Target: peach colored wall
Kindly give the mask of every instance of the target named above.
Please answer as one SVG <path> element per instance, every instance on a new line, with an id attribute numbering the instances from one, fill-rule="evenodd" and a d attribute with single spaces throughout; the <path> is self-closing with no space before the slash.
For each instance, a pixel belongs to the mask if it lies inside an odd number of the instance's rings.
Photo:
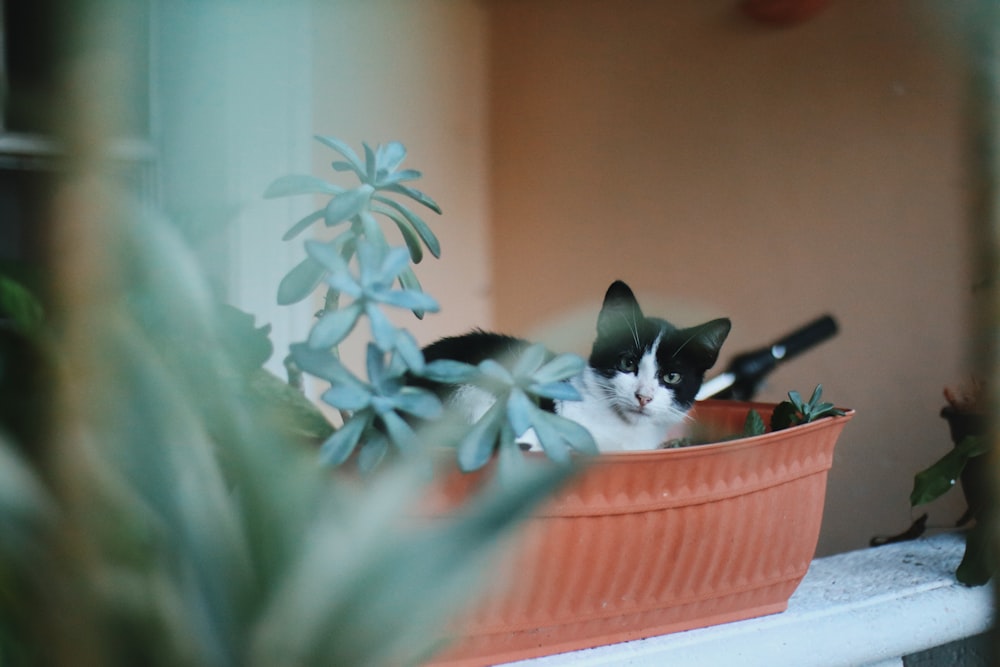
<path id="1" fill-rule="evenodd" d="M 903 529 L 912 518 L 906 502 L 913 473 L 948 447 L 945 425 L 937 416 L 941 387 L 967 375 L 965 324 L 972 281 L 966 260 L 961 143 L 961 66 L 949 39 L 953 20 L 927 12 L 946 5 L 928 0 L 837 0 L 813 21 L 786 30 L 753 24 L 739 14 L 736 0 L 658 3 L 641 0 L 372 0 L 365 2 L 314 2 L 312 35 L 313 129 L 351 142 L 403 139 L 410 149 L 409 165 L 426 171 L 422 187 L 445 207 L 445 216 L 432 222 L 442 238 L 444 257 L 417 267 L 427 289 L 441 300 L 444 311 L 412 327 L 423 342 L 475 326 L 493 326 L 585 353 L 599 300 L 609 281 L 621 277 L 632 283 L 650 310 L 685 324 L 724 313 L 735 320 L 729 353 L 756 346 L 825 311 L 837 316 L 843 329 L 838 338 L 776 373 L 760 398 L 778 401 L 789 388 L 805 391 L 821 381 L 829 398 L 859 410 L 837 450 L 820 553 L 862 547 L 871 535 Z M 961 510 L 957 494 L 931 507 L 933 525 L 946 526 Z M 313 153 L 314 171 L 324 173 L 331 155 L 317 143 Z"/>
<path id="2" fill-rule="evenodd" d="M 912 520 L 907 501 L 913 474 L 949 447 L 945 423 L 938 417 L 942 386 L 964 378 L 970 277 L 963 206 L 960 61 L 948 40 L 952 19 L 927 12 L 944 4 L 909 0 L 836 0 L 820 17 L 790 29 L 776 29 L 752 23 L 737 12 L 738 1 L 650 2 L 643 0 L 499 0 L 491 4 L 491 181 L 494 306 L 497 326 L 514 333 L 550 335 L 585 321 L 567 344 L 585 352 L 594 315 L 609 281 L 623 277 L 661 314 L 682 324 L 725 313 L 734 320 L 729 353 L 760 345 L 825 311 L 838 317 L 842 331 L 838 338 L 777 372 L 760 398 L 779 401 L 789 388 L 806 392 L 822 381 L 828 398 L 859 411 L 840 442 L 831 476 L 820 553 L 863 547 L 873 534 L 900 531 Z M 960 515 L 958 493 L 931 507 L 931 525 L 945 526 Z"/>

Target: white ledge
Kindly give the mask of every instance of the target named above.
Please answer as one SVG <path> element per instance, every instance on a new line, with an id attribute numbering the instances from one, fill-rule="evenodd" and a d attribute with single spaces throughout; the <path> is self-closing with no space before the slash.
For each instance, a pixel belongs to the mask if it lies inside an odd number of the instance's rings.
<path id="1" fill-rule="evenodd" d="M 743 667 L 826 667 L 870 665 L 902 665 L 901 657 L 984 633 L 993 621 L 992 586 L 968 588 L 955 581 L 954 572 L 964 553 L 964 537 L 956 534 L 944 534 L 928 538 L 815 559 L 785 612 L 760 618 L 618 644 L 509 663 L 521 667 L 658 667 L 665 665 L 708 667 L 739 665 Z"/>

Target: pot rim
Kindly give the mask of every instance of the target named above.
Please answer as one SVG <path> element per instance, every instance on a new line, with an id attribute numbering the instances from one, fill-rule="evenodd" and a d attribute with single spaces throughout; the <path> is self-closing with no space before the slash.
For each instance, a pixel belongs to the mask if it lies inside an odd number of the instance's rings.
<path id="1" fill-rule="evenodd" d="M 768 431 L 760 435 L 736 438 L 731 440 L 678 447 L 647 450 L 633 450 L 604 452 L 584 457 L 589 465 L 597 465 L 630 462 L 638 463 L 653 460 L 660 460 L 673 458 L 680 459 L 755 447 L 798 437 L 800 434 L 822 429 L 836 421 L 847 422 L 855 416 L 855 409 L 839 408 L 845 413 L 840 416 L 825 417 L 815 421 L 790 427 L 777 431 Z M 718 406 L 730 405 L 749 409 L 772 410 L 778 403 L 708 399 L 696 403 L 695 406 L 702 404 Z M 530 458 L 546 459 L 545 452 L 532 451 L 523 453 Z"/>

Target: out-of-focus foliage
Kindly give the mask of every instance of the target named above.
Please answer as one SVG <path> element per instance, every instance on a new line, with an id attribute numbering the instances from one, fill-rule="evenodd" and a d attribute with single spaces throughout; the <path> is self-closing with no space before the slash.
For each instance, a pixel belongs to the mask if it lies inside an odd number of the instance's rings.
<path id="1" fill-rule="evenodd" d="M 5 665 L 373 665 L 414 663 L 433 649 L 445 622 L 471 590 L 498 540 L 565 475 L 556 469 L 526 474 L 515 485 L 485 493 L 458 517 L 423 521 L 415 508 L 428 480 L 425 466 L 393 466 L 359 486 L 318 466 L 314 448 L 289 434 L 258 401 L 248 399 L 241 364 L 253 366 L 268 352 L 260 336 L 236 344 L 226 330 L 235 314 L 218 308 L 188 253 L 164 221 L 121 209 L 85 184 L 70 189 L 63 199 L 66 224 L 88 223 L 87 238 L 56 274 L 55 288 L 74 278 L 70 289 L 56 290 L 54 321 L 57 376 L 52 395 L 50 438 L 43 445 L 51 466 L 43 476 L 4 441 L 0 443 L 0 660 Z"/>
<path id="2" fill-rule="evenodd" d="M 319 465 L 316 448 L 323 425 L 297 415 L 315 412 L 298 393 L 261 374 L 260 363 L 272 353 L 266 327 L 219 304 L 173 224 L 117 195 L 123 173 L 110 148 L 130 95 L 127 73 L 136 41 L 119 15 L 141 5 L 127 0 L 71 0 L 52 15 L 60 81 L 52 82 L 61 94 L 43 101 L 61 117 L 60 162 L 41 221 L 48 244 L 39 273 L 45 277 L 44 313 L 34 307 L 30 295 L 5 283 L 2 298 L 22 342 L 40 341 L 38 356 L 6 355 L 22 365 L 0 368 L 0 405 L 11 407 L 28 379 L 42 388 L 18 411 L 28 429 L 0 419 L 0 666 L 55 666 L 403 665 L 416 663 L 438 647 L 446 623 L 472 595 L 498 544 L 516 523 L 567 476 L 565 470 L 541 466 L 500 487 L 486 487 L 452 516 L 427 516 L 420 505 L 433 481 L 427 461 L 383 467 L 363 483 Z M 407 230 L 436 254 L 436 241 L 409 210 L 378 198 L 396 193 L 432 205 L 402 182 L 409 174 L 374 171 L 371 199 L 405 221 Z M 392 172 L 403 158 L 392 145 L 375 162 Z M 415 289 L 415 276 L 399 273 L 406 289 Z M 428 309 L 425 301 L 402 304 Z M 221 183 L 235 175 L 213 174 Z"/>

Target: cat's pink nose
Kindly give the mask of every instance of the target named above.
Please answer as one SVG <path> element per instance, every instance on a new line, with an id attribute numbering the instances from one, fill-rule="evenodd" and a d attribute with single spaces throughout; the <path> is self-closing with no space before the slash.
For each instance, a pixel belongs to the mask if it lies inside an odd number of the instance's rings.
<path id="1" fill-rule="evenodd" d="M 647 405 L 652 401 L 652 397 L 648 396 L 638 393 L 636 393 L 635 396 L 639 403 L 640 408 L 643 408 Z"/>

